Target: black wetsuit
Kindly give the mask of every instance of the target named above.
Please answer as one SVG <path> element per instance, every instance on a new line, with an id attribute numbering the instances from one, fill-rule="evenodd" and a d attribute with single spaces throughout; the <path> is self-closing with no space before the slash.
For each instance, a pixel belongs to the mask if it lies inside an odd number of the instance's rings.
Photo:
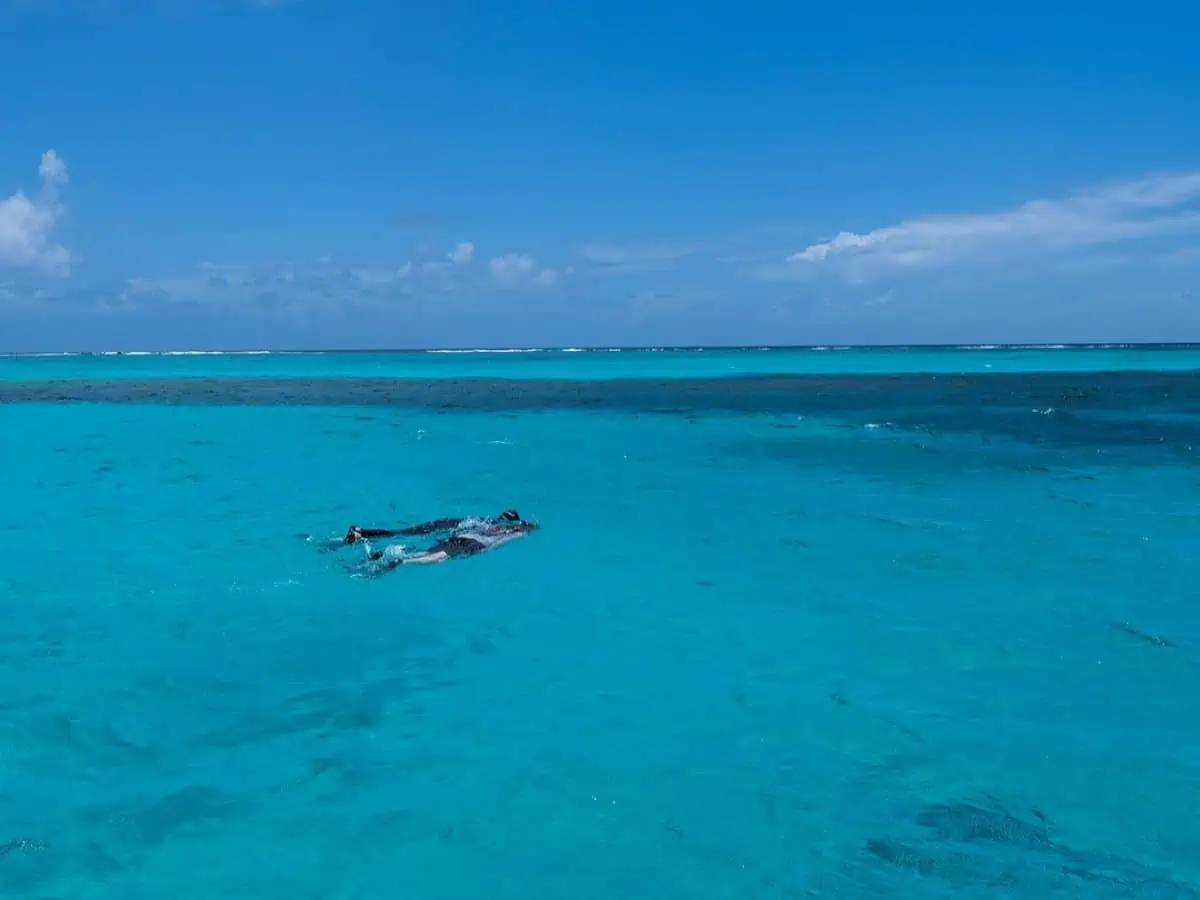
<path id="1" fill-rule="evenodd" d="M 439 519 L 399 529 L 382 529 L 362 528 L 358 529 L 359 535 L 364 538 L 371 538 L 425 535 L 441 531 L 452 530 L 460 525 L 465 519 L 461 517 Z"/>
<path id="2" fill-rule="evenodd" d="M 487 549 L 487 545 L 480 541 L 467 536 L 453 535 L 434 544 L 427 552 L 431 554 L 441 552 L 446 553 L 448 557 L 454 558 L 467 556 L 482 552 Z"/>
<path id="3" fill-rule="evenodd" d="M 466 557 L 480 553 L 487 549 L 487 545 L 476 539 L 459 535 L 453 535 L 436 543 L 421 555 L 430 555 L 442 552 L 450 559 Z M 383 551 L 375 551 L 368 557 L 373 561 L 380 561 L 384 555 Z M 388 563 L 388 568 L 395 568 L 402 564 L 403 559 L 396 559 Z"/>
<path id="4" fill-rule="evenodd" d="M 353 543 L 359 539 L 379 538 L 426 535 L 444 531 L 454 531 L 465 521 L 467 517 L 449 517 L 429 521 L 398 529 L 364 528 L 352 528 L 345 537 L 344 543 Z M 520 521 L 519 514 L 514 510 L 508 510 L 495 519 L 491 520 L 494 524 L 512 524 Z"/>

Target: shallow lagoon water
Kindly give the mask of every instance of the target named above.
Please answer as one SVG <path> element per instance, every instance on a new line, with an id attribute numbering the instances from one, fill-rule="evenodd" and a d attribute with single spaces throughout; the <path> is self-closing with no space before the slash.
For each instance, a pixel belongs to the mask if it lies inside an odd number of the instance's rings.
<path id="1" fill-rule="evenodd" d="M 3 716 L 0 720 L 0 895 L 25 898 L 756 897 L 1200 897 L 1200 690 L 1200 618 L 1196 613 L 1200 378 L 1172 352 L 1130 351 L 1069 372 L 989 371 L 987 357 L 1048 351 L 945 351 L 936 379 L 894 360 L 863 376 L 837 365 L 744 363 L 734 379 L 712 370 L 678 372 L 636 354 L 611 376 L 544 371 L 545 359 L 381 382 L 376 372 L 329 373 L 325 357 L 289 356 L 290 372 L 226 370 L 227 357 L 170 358 L 171 370 L 117 371 L 129 358 L 18 360 L 0 382 L 0 427 L 7 439 L 0 479 Z M 357 550 L 322 554 L 318 543 L 346 529 L 512 507 L 543 523 L 540 532 L 474 559 L 356 579 Z"/>

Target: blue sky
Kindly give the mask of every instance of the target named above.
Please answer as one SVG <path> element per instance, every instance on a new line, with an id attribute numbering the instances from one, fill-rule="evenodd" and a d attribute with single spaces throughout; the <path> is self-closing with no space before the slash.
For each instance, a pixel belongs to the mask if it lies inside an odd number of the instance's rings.
<path id="1" fill-rule="evenodd" d="M 1200 8 L 1194 4 L 734 3 L 533 2 L 297 0 L 0 0 L 0 351 L 108 349 L 1200 340 Z"/>

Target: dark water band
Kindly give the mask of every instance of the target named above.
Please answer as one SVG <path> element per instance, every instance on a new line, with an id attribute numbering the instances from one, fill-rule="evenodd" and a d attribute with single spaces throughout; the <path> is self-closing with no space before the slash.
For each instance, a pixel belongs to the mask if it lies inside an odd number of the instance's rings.
<path id="1" fill-rule="evenodd" d="M 810 416 L 857 427 L 873 423 L 909 430 L 1005 437 L 1052 447 L 1156 446 L 1187 455 L 1200 448 L 1200 371 L 1123 371 L 1094 373 L 878 374 L 746 376 L 715 378 L 568 380 L 562 379 L 214 378 L 177 378 L 0 382 L 0 404 L 138 404 L 206 407 L 231 406 L 310 406 L 388 408 L 443 412 L 509 413 L 560 410 L 669 415 L 690 418 L 711 414 Z"/>
<path id="2" fill-rule="evenodd" d="M 1132 408 L 1200 411 L 1200 370 L 1183 371 L 926 374 L 757 375 L 711 378 L 541 379 L 455 378 L 448 379 L 256 377 L 180 377 L 106 380 L 0 381 L 0 403 L 124 403 L 128 404 L 373 406 L 490 411 L 542 409 L 580 409 L 779 412 L 878 408 L 881 401 L 901 407 L 987 405 L 1125 411 Z"/>

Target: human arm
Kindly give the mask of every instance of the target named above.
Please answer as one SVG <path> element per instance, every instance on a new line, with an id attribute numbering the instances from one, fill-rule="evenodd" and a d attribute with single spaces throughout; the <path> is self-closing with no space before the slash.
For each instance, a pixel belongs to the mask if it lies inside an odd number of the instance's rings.
<path id="1" fill-rule="evenodd" d="M 387 529 L 379 529 L 363 528 L 356 526 L 351 526 L 342 540 L 344 544 L 354 544 L 359 541 L 371 538 L 390 537 L 400 534 L 399 531 Z"/>
<path id="2" fill-rule="evenodd" d="M 457 527 L 464 519 L 458 518 L 444 518 L 398 529 L 366 528 L 351 526 L 343 540 L 345 544 L 352 544 L 364 539 L 422 535 L 431 534 L 442 531 L 450 531 Z"/>
<path id="3" fill-rule="evenodd" d="M 429 564 L 445 562 L 450 558 L 446 552 L 442 551 L 435 551 L 420 554 L 408 557 L 400 561 L 400 564 L 406 565 L 419 564 Z"/>

